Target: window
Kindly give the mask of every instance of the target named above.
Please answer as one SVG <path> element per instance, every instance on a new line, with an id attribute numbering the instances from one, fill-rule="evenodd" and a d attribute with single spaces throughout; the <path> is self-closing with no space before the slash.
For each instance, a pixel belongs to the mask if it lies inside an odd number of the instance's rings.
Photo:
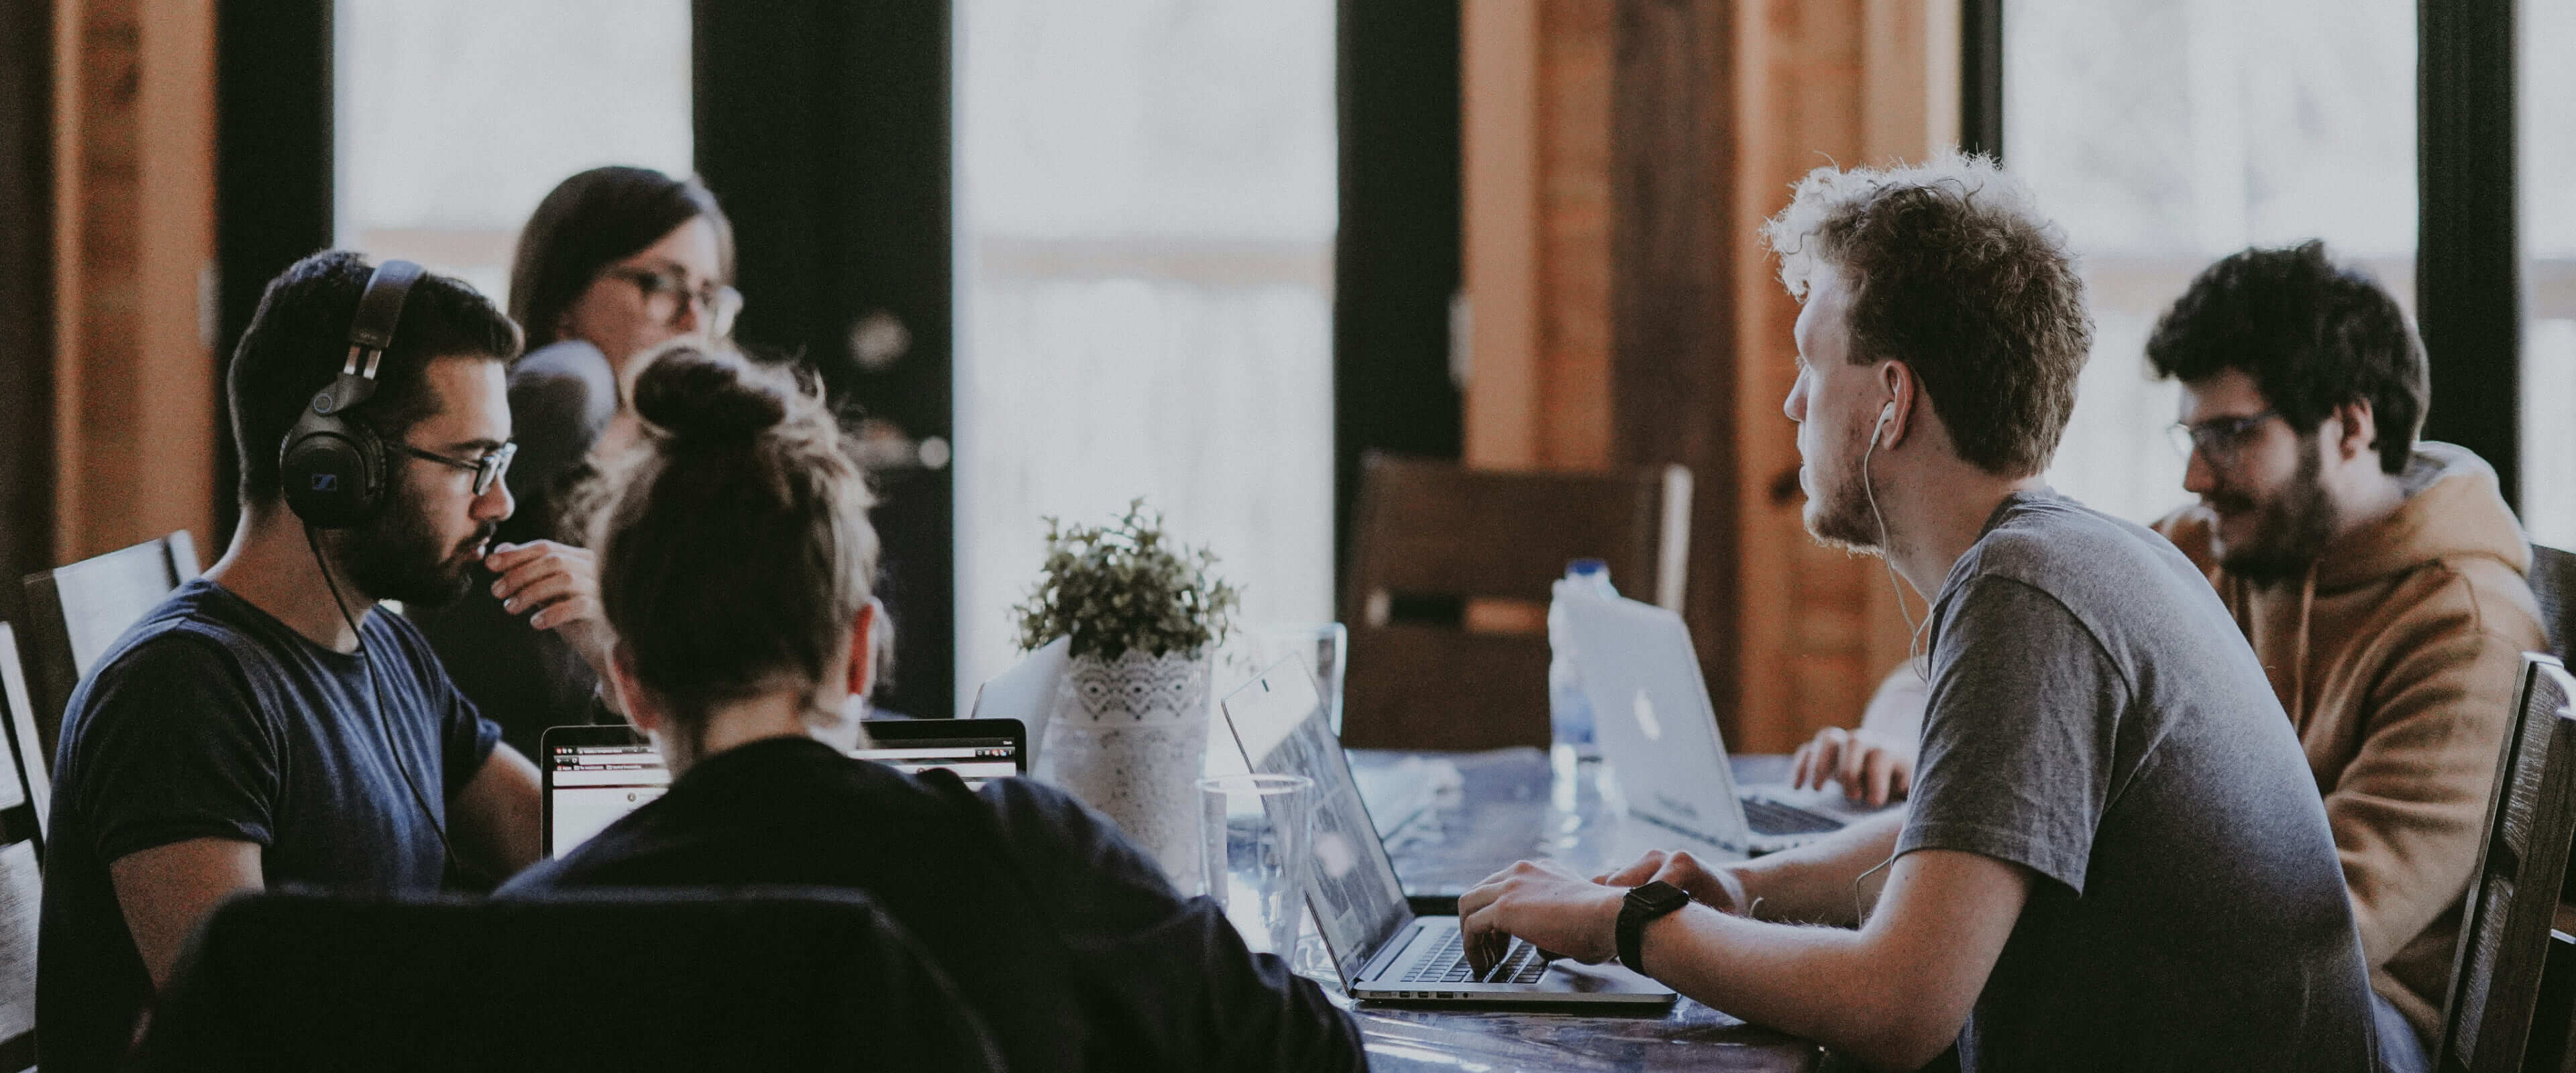
<path id="1" fill-rule="evenodd" d="M 2576 196 L 2576 136 L 2576 68 L 2564 60 L 2576 46 L 2576 6 L 2558 0 L 2526 0 L 2521 4 L 2519 82 L 2520 219 L 2524 264 L 2525 325 L 2521 385 L 2522 501 L 2526 530 L 2532 541 L 2561 548 L 2576 547 Z"/>
<path id="2" fill-rule="evenodd" d="M 467 280 L 503 305 L 516 234 L 545 192 L 574 172 L 605 164 L 635 164 L 683 176 L 691 172 L 690 6 L 687 0 L 554 0 L 539 5 L 507 0 L 445 0 L 437 4 L 342 0 L 335 9 L 336 244 L 382 257 L 402 257 Z"/>
<path id="3" fill-rule="evenodd" d="M 2177 417 L 2178 388 L 2154 380 L 2142 350 L 2156 318 L 2209 262 L 2250 245 L 2278 246 L 2321 237 L 2339 259 L 2371 270 L 2412 314 L 2416 226 L 2416 0 L 2102 0 L 2086 4 L 2006 0 L 2003 114 L 2007 165 L 2032 185 L 2044 210 L 2065 226 L 2081 261 L 2097 323 L 2094 354 L 2080 384 L 2078 405 L 2048 480 L 2059 489 L 2112 514 L 2147 522 L 2190 500 L 2181 487 L 2184 464 L 2161 430 Z"/>
<path id="4" fill-rule="evenodd" d="M 1042 560 L 1043 515 L 1103 523 L 1141 494 L 1184 542 L 1214 549 L 1223 575 L 1243 588 L 1246 624 L 1328 622 L 1332 613 L 1331 247 L 1336 226 L 1333 5 L 1125 0 L 1071 6 L 1039 0 L 963 0 L 957 6 L 957 266 L 960 336 L 956 365 L 959 703 L 1016 657 L 1009 608 L 1023 598 Z"/>

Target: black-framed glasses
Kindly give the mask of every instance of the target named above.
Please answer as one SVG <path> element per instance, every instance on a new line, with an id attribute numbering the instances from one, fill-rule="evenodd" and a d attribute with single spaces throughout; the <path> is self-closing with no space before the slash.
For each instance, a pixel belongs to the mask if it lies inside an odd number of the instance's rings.
<path id="1" fill-rule="evenodd" d="M 487 493 L 506 473 L 519 446 L 514 442 L 507 442 L 475 459 L 459 459 L 423 450 L 397 440 L 390 445 L 399 452 L 410 457 L 473 472 L 475 476 L 473 484 L 473 494 L 479 497 Z"/>
<path id="2" fill-rule="evenodd" d="M 677 299 L 667 320 L 676 323 L 693 302 L 703 313 L 708 334 L 715 339 L 729 335 L 732 322 L 744 302 L 736 288 L 709 279 L 692 286 L 686 272 L 676 267 L 653 268 L 637 266 L 620 266 L 608 269 L 602 274 L 632 282 L 648 302 L 666 298 Z"/>
<path id="3" fill-rule="evenodd" d="M 2168 427 L 2173 446 L 2187 463 L 2195 450 L 2215 466 L 2232 466 L 2257 429 L 2266 422 L 2281 417 L 2276 410 L 2267 410 L 2260 413 L 2238 417 L 2219 417 L 2195 423 L 2177 422 Z"/>

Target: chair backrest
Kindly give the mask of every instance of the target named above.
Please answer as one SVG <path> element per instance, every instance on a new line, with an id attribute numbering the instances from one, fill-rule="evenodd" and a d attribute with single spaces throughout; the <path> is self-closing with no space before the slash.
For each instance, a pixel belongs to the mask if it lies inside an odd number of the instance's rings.
<path id="1" fill-rule="evenodd" d="M 36 709 L 41 762 L 49 768 L 63 712 L 77 683 L 120 636 L 178 586 L 198 576 L 201 569 L 190 533 L 184 531 L 30 576 L 25 579 L 28 607 L 26 668 Z"/>
<path id="2" fill-rule="evenodd" d="M 2556 657 L 2526 653 L 2515 718 L 2505 738 L 2488 812 L 2487 838 L 2463 902 L 2463 917 L 2435 1068 L 2470 1073 L 2522 1070 L 2576 820 L 2576 714 L 2568 706 L 2576 684 Z"/>
<path id="3" fill-rule="evenodd" d="M 2527 578 L 2539 607 L 2552 652 L 2563 660 L 2567 658 L 2571 645 L 2576 645 L 2576 553 L 2534 543 L 2531 547 L 2532 565 Z"/>
<path id="4" fill-rule="evenodd" d="M 539 901 L 385 900 L 297 893 L 255 895 L 225 904 L 197 934 L 157 1004 L 137 1056 L 141 1070 L 248 1070 L 999 1069 L 1000 1061 L 982 1024 L 906 931 L 856 891 L 780 890 L 745 892 L 597 891 Z"/>
<path id="5" fill-rule="evenodd" d="M 6 740 L 9 763 L 0 767 L 0 1073 L 14 1073 L 35 1068 L 36 946 L 42 884 L 40 862 L 44 801 L 48 796 L 41 766 L 17 747 L 30 729 L 20 715 L 26 711 L 25 689 L 19 673 L 13 633 L 8 625 L 0 622 L 0 693 L 6 693 L 10 719 Z M 31 768 L 38 781 L 32 787 L 22 780 Z"/>
<path id="6" fill-rule="evenodd" d="M 26 668 L 18 659 L 18 632 L 5 623 L 0 623 L 0 699 L 8 703 L 8 752 L 19 781 L 26 792 L 26 809 L 40 845 L 44 838 L 44 827 L 54 819 L 54 783 L 52 758 L 36 742 L 36 704 L 26 691 Z M 0 810 L 0 835 L 11 829 L 8 813 Z"/>
<path id="7" fill-rule="evenodd" d="M 1573 558 L 1602 558 L 1621 592 L 1677 610 L 1684 592 L 1692 478 L 1683 467 L 1641 468 L 1608 473 L 1549 473 L 1472 470 L 1456 464 L 1373 454 L 1364 457 L 1352 526 L 1352 552 L 1340 611 L 1351 632 L 1345 686 L 1343 741 L 1353 747 L 1469 750 L 1548 743 L 1548 642 L 1542 628 L 1502 631 L 1465 628 L 1465 623 L 1408 621 L 1398 613 L 1416 597 L 1461 603 L 1498 599 L 1542 608 Z"/>
<path id="8" fill-rule="evenodd" d="M 49 822 L 50 794 L 49 757 L 40 752 L 36 713 L 25 678 L 15 631 L 8 623 L 0 622 L 0 700 L 6 703 L 5 733 L 11 760 L 10 770 L 18 779 L 28 813 L 25 821 L 40 843 Z M 19 829 L 13 816 L 5 809 L 0 809 L 0 839 Z M 5 787 L 0 787 L 0 798 L 5 796 Z"/>

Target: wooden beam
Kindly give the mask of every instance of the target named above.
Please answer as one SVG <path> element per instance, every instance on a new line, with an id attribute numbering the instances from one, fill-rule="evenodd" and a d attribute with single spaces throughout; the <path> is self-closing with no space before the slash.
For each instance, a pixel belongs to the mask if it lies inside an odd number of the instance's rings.
<path id="1" fill-rule="evenodd" d="M 212 540 L 216 408 L 209 311 L 213 241 L 213 0 L 60 0 L 55 8 L 54 395 L 54 558 L 64 563 L 187 528 Z"/>
<path id="2" fill-rule="evenodd" d="M 1461 364 L 1465 382 L 1464 461 L 1473 466 L 1526 469 L 1538 462 L 1539 321 L 1538 317 L 1539 149 L 1539 0 L 1470 0 L 1460 8 L 1461 61 L 1462 267 L 1467 332 Z"/>
<path id="3" fill-rule="evenodd" d="M 1612 114 L 1611 377 L 1614 455 L 1622 465 L 1679 463 L 1720 491 L 1738 470 L 1737 388 L 1731 342 L 1737 329 L 1736 266 L 1725 255 L 1736 228 L 1728 194 L 1737 182 L 1734 8 L 1700 0 L 1618 0 Z M 1722 725 L 1735 730 L 1739 693 L 1738 547 L 1736 498 L 1719 492 L 1694 497 L 1693 539 L 1684 607 Z"/>

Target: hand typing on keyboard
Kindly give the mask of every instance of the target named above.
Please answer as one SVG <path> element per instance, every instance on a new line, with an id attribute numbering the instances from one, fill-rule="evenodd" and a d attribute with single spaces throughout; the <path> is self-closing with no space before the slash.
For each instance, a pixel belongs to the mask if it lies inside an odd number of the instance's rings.
<path id="1" fill-rule="evenodd" d="M 1459 900 L 1462 940 L 1473 972 L 1480 978 L 1516 955 L 1511 941 L 1515 936 L 1553 955 L 1593 964 L 1616 955 L 1616 920 L 1627 889 L 1588 881 L 1551 862 L 1524 860 L 1498 872 L 1464 894 Z"/>
<path id="2" fill-rule="evenodd" d="M 1742 880 L 1726 868 L 1709 866 L 1686 851 L 1648 851 L 1631 865 L 1600 877 L 1596 881 L 1621 890 L 1659 880 L 1680 888 L 1691 896 L 1694 901 L 1733 914 L 1752 916 Z"/>

